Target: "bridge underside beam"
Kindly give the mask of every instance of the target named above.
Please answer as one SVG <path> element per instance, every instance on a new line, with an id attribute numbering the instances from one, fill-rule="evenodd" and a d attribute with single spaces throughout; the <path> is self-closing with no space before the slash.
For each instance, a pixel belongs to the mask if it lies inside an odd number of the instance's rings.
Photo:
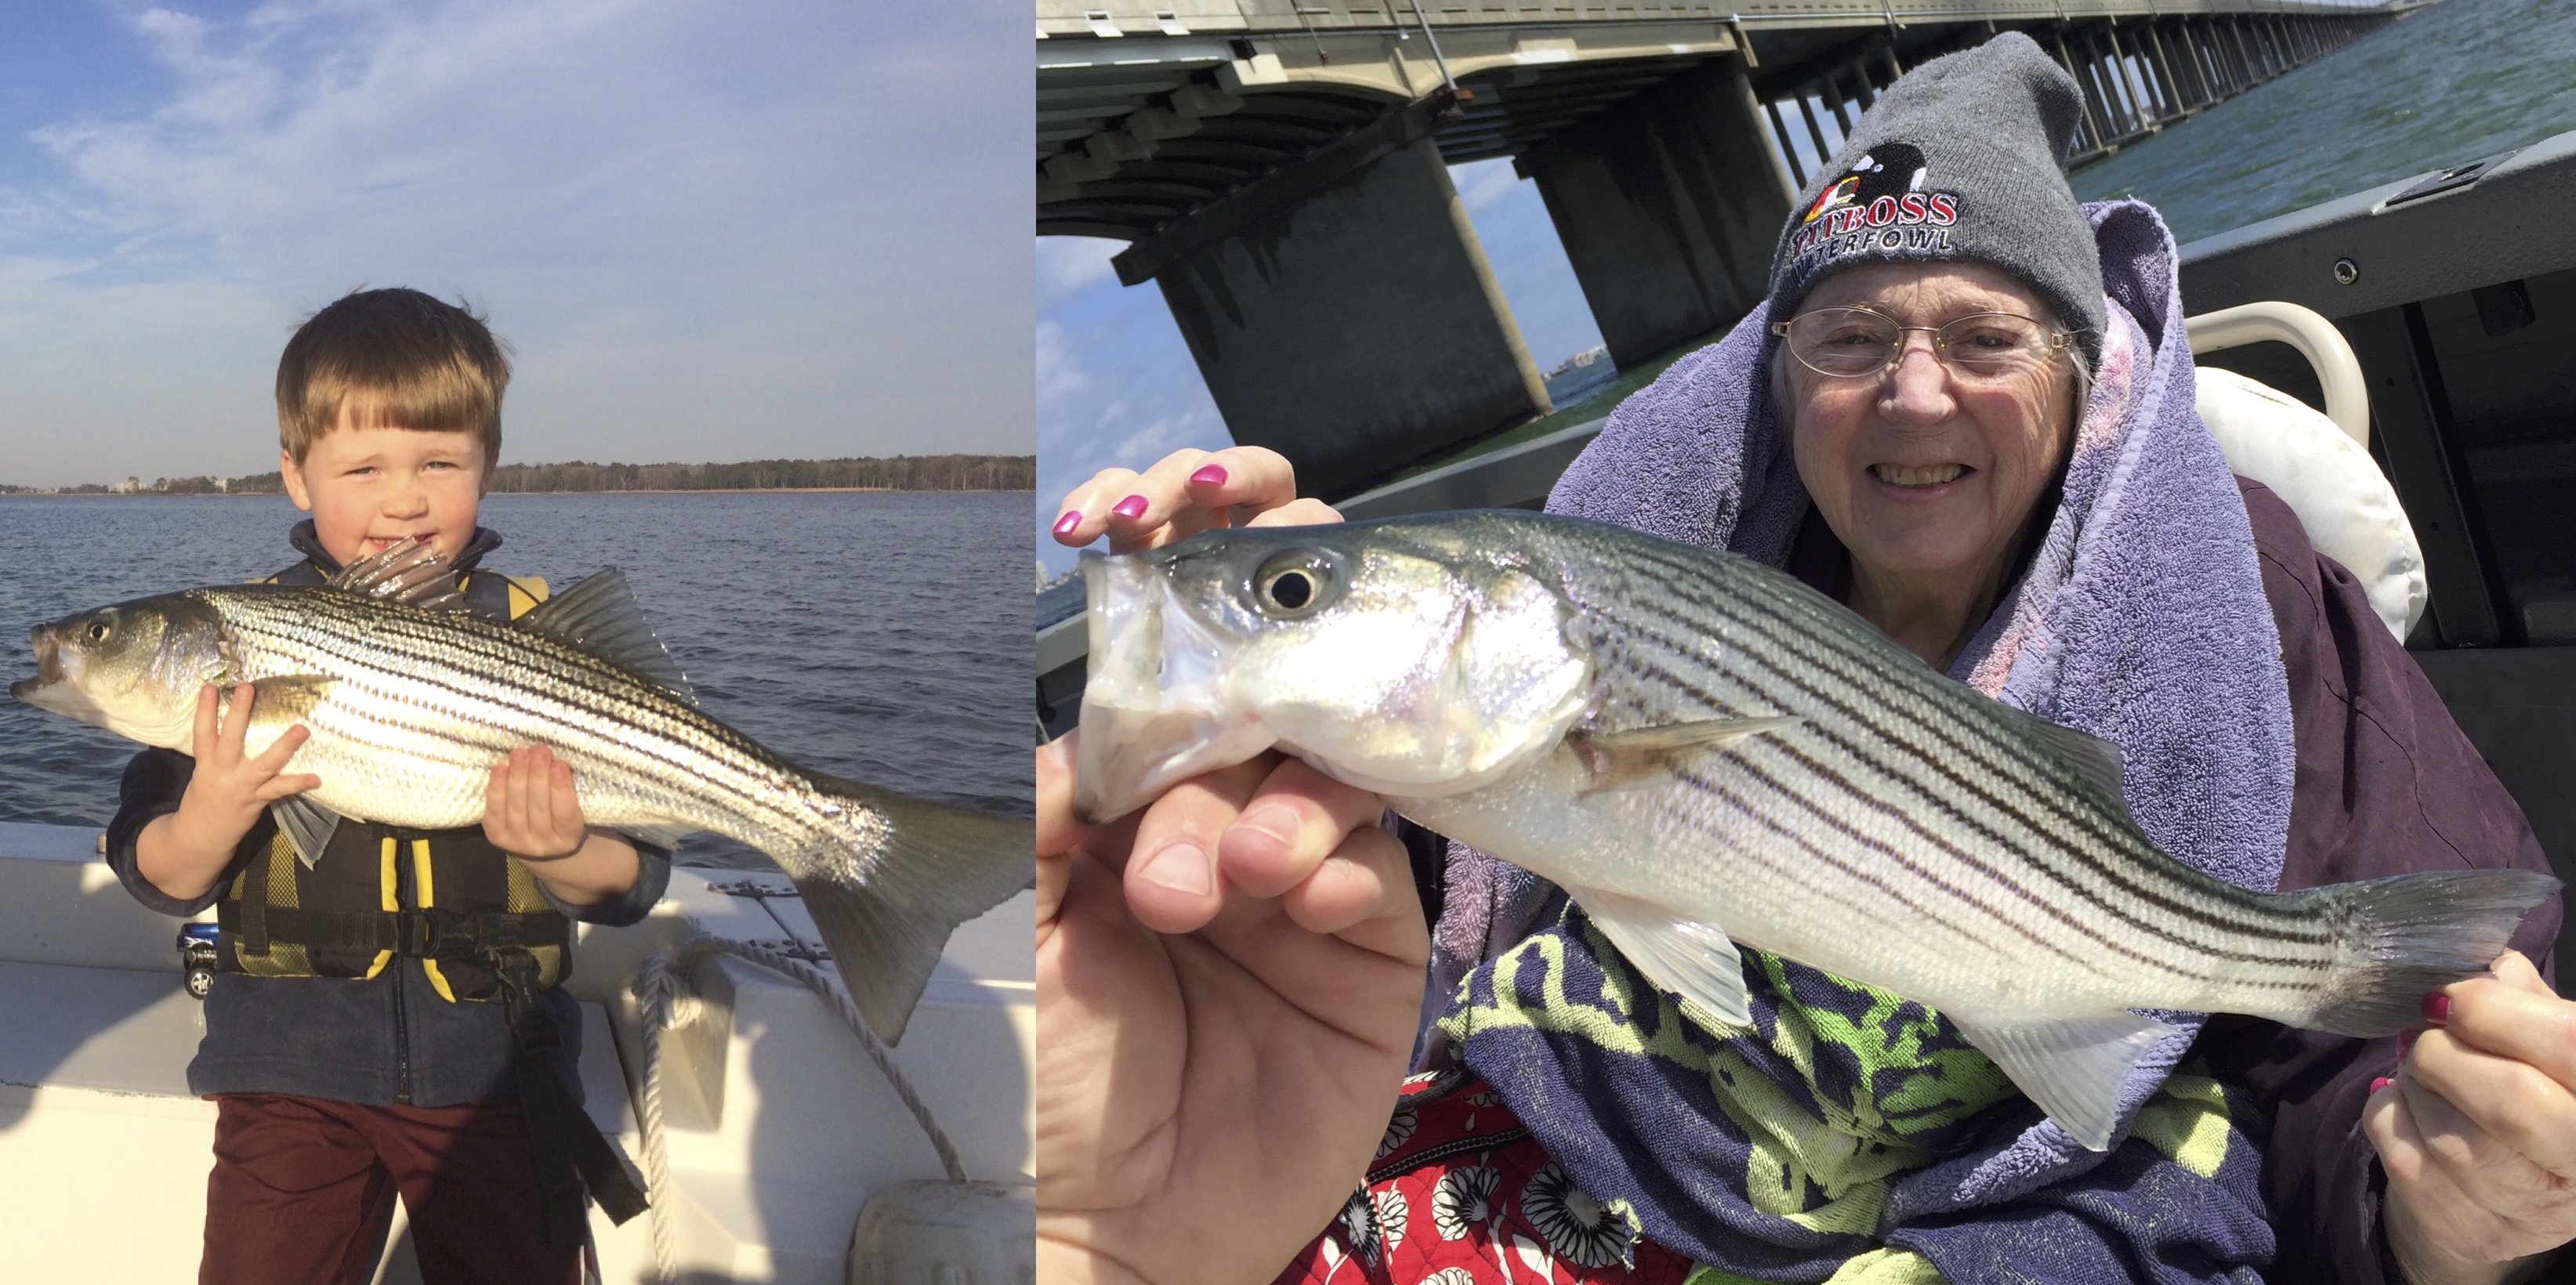
<path id="1" fill-rule="evenodd" d="M 1282 190 L 1238 192 L 1256 212 L 1227 227 L 1180 242 L 1148 240 L 1121 257 L 1123 277 L 1150 268 L 1235 442 L 1275 448 L 1294 463 L 1302 492 L 1332 497 L 1348 494 L 1420 456 L 1501 430 L 1550 409 L 1541 376 L 1531 361 L 1428 129 L 1372 158 L 1301 185 L 1295 171 L 1273 180 Z"/>
<path id="2" fill-rule="evenodd" d="M 1771 127 L 1737 56 L 1713 60 L 1569 128 L 1520 159 L 1519 170 L 1535 180 L 1613 361 L 1623 367 L 1735 322 L 1764 296 L 1774 243 L 1796 193 L 1765 137 Z"/>

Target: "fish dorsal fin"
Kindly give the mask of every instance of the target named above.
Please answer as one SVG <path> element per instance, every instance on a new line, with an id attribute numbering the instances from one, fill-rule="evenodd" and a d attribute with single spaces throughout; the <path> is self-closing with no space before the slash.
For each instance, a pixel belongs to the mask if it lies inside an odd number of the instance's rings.
<path id="1" fill-rule="evenodd" d="M 1590 774 L 1586 794 L 1654 780 L 1674 759 L 1693 752 L 1723 750 L 1751 736 L 1788 729 L 1803 721 L 1795 716 L 1770 716 L 1741 719 L 1692 721 L 1604 733 L 1573 733 L 1566 739 Z"/>
<path id="2" fill-rule="evenodd" d="M 1752 1024 L 1738 951 L 1724 930 L 1703 922 L 1678 918 L 1643 900 L 1595 889 L 1569 888 L 1569 892 L 1615 947 L 1658 989 L 1676 995 L 1705 1011 L 1705 1016 L 1729 1026 L 1744 1027 Z"/>
<path id="3" fill-rule="evenodd" d="M 2127 1012 L 2052 1021 L 1966 1018 L 1944 1011 L 1964 1036 L 2071 1137 L 2092 1151 L 2108 1150 L 2118 1121 L 2120 1100 L 2131 1070 L 2158 1042 L 2179 1029 L 2162 1022 Z"/>
<path id="4" fill-rule="evenodd" d="M 2024 730 L 2051 750 L 2086 779 L 2101 788 L 2112 802 L 2121 806 L 2123 812 L 2124 767 L 2121 750 L 2116 744 L 2009 706 L 2001 706 Z"/>
<path id="5" fill-rule="evenodd" d="M 514 624 L 591 651 L 668 690 L 693 705 L 697 701 L 687 679 L 646 620 L 621 571 L 605 568 L 523 613 Z"/>
<path id="6" fill-rule="evenodd" d="M 375 554 L 348 564 L 325 582 L 331 587 L 431 610 L 463 610 L 466 605 L 451 564 L 425 541 L 407 539 Z"/>
<path id="7" fill-rule="evenodd" d="M 287 835 L 301 862 L 308 869 L 315 867 L 342 819 L 340 815 L 313 801 L 306 794 L 289 795 L 270 804 L 270 812 L 281 832 Z"/>

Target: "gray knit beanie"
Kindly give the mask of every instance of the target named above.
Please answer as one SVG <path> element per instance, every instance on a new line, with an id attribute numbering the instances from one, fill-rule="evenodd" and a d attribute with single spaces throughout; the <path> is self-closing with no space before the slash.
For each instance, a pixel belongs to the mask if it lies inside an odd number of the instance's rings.
<path id="1" fill-rule="evenodd" d="M 1884 261 L 1977 261 L 1999 268 L 2035 289 L 2096 355 L 2106 318 L 2096 241 L 2060 169 L 2081 111 L 2076 82 L 2027 36 L 2006 31 L 1979 46 L 1921 64 L 1880 95 L 1833 159 L 1803 193 L 1775 251 L 1769 303 L 1771 321 L 1788 319 L 1818 279 L 1845 266 Z"/>

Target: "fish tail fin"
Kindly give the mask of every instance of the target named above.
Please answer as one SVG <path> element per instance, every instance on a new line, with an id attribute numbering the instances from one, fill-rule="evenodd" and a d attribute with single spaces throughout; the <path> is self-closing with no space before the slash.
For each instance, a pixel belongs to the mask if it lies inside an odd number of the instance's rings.
<path id="1" fill-rule="evenodd" d="M 932 803 L 889 791 L 827 777 L 816 777 L 816 784 L 825 796 L 859 805 L 883 817 L 892 831 L 862 884 L 815 875 L 793 877 L 854 1004 L 873 1032 L 888 1045 L 897 1044 L 953 930 L 1034 884 L 1034 823 Z M 836 852 L 826 868 L 848 868 L 848 854 Z"/>
<path id="2" fill-rule="evenodd" d="M 2319 902 L 2327 922 L 2336 925 L 2343 946 L 2328 998 L 2302 1025 L 2329 1032 L 2365 1038 L 2384 1036 L 2420 1023 L 2423 996 L 2446 985 L 2485 972 L 2504 950 L 2525 913 L 2560 890 L 2560 881 L 2548 875 L 2522 870 L 2481 870 L 2408 874 L 2322 888 L 2307 895 Z"/>

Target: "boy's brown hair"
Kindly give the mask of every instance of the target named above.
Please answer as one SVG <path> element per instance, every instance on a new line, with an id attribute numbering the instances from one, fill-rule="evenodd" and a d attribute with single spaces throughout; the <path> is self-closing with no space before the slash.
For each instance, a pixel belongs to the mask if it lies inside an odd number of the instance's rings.
<path id="1" fill-rule="evenodd" d="M 501 440 L 500 408 L 511 370 L 505 349 L 476 314 L 413 289 L 357 290 L 323 308 L 303 323 L 288 342 L 277 371 L 276 391 L 282 448 L 300 465 L 313 443 L 339 425 L 345 408 L 351 427 L 394 427 L 424 431 L 472 431 L 481 441 L 487 471 L 497 463 Z"/>

